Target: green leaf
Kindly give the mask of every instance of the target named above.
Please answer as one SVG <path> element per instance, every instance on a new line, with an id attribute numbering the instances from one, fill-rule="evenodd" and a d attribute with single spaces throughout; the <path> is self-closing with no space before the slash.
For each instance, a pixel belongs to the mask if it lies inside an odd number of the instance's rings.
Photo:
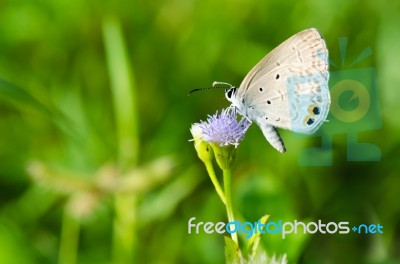
<path id="1" fill-rule="evenodd" d="M 136 164 L 139 156 L 139 136 L 136 95 L 135 80 L 129 58 L 128 50 L 123 33 L 122 25 L 117 17 L 111 16 L 104 19 L 103 24 L 103 36 L 108 69 L 111 83 L 111 89 L 119 143 L 119 159 L 123 167 L 129 165 Z"/>
<path id="2" fill-rule="evenodd" d="M 61 131 L 66 134 L 74 138 L 78 138 L 78 135 L 74 128 L 74 124 L 65 116 L 55 109 L 45 104 L 37 99 L 26 90 L 5 80 L 0 78 L 0 99 L 2 97 L 7 100 L 14 103 L 15 106 L 20 107 L 24 107 L 26 106 L 36 110 L 43 114 L 51 120 L 57 127 Z"/>
<path id="3" fill-rule="evenodd" d="M 241 264 L 242 262 L 242 258 L 240 250 L 238 246 L 230 237 L 226 236 L 225 237 L 225 249 L 226 263 L 229 264 Z"/>
<path id="4" fill-rule="evenodd" d="M 5 80 L 1 79 L 0 80 L 0 95 L 4 96 L 6 98 L 15 102 L 25 104 L 23 105 L 28 105 L 50 116 L 52 113 L 49 109 L 40 102 L 33 97 L 33 96 L 23 89 Z"/>
<path id="5" fill-rule="evenodd" d="M 247 252 L 251 259 L 252 258 L 256 255 L 256 254 L 260 239 L 260 236 L 261 234 L 258 229 L 257 232 L 256 232 L 249 238 L 247 248 Z M 265 224 L 267 221 L 269 217 L 269 215 L 265 215 L 259 220 L 261 224 Z"/>

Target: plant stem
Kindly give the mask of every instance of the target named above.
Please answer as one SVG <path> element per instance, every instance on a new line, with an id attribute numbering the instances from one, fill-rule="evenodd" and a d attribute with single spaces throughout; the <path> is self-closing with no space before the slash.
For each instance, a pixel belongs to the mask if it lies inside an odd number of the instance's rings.
<path id="1" fill-rule="evenodd" d="M 61 238 L 59 252 L 59 264 L 73 264 L 77 262 L 77 252 L 80 226 L 78 220 L 74 219 L 69 213 L 67 208 L 65 208 L 63 213 Z"/>
<path id="2" fill-rule="evenodd" d="M 130 65 L 129 57 L 124 38 L 122 28 L 118 19 L 114 17 L 107 17 L 103 23 L 103 35 L 108 69 L 111 85 L 111 91 L 113 103 L 116 125 L 117 137 L 118 135 L 119 164 L 122 169 L 125 169 L 133 164 L 136 165 L 139 153 L 138 119 L 137 114 L 136 95 L 135 82 L 131 64 Z"/>
<path id="3" fill-rule="evenodd" d="M 235 220 L 233 211 L 231 195 L 231 183 L 232 173 L 231 169 L 224 169 L 223 172 L 224 184 L 226 203 L 226 208 L 229 222 L 233 222 Z M 235 232 L 231 234 L 232 239 L 237 243 L 238 246 L 238 241 L 237 232 Z"/>
<path id="4" fill-rule="evenodd" d="M 111 84 L 111 88 L 118 140 L 118 164 L 121 171 L 136 166 L 138 162 L 139 151 L 138 120 L 137 116 L 136 93 L 134 78 L 131 67 L 122 29 L 119 20 L 115 17 L 107 17 L 103 23 L 103 35 L 108 68 Z M 137 243 L 136 233 L 136 194 L 128 193 L 115 193 L 114 200 L 115 213 L 113 231 L 113 263 L 134 263 Z"/>
<path id="5" fill-rule="evenodd" d="M 226 205 L 226 198 L 223 190 L 222 189 L 221 185 L 220 185 L 215 173 L 212 163 L 212 161 L 208 162 L 205 162 L 205 165 L 210 178 L 216 190 L 216 191 L 220 198 L 222 202 Z"/>
<path id="6" fill-rule="evenodd" d="M 135 235 L 136 231 L 136 225 L 137 217 L 135 207 L 136 209 L 136 198 L 134 194 L 126 193 L 117 193 L 115 196 L 115 212 L 116 216 L 113 221 L 113 263 L 116 264 L 133 263 L 135 258 L 135 249 L 137 245 L 137 239 Z"/>

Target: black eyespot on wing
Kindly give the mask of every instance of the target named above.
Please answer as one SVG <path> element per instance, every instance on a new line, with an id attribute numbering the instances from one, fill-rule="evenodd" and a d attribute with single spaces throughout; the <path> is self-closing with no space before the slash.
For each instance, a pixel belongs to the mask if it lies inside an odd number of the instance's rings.
<path id="1" fill-rule="evenodd" d="M 271 104 L 271 101 L 269 100 L 267 100 L 267 104 Z"/>
<path id="2" fill-rule="evenodd" d="M 259 91 L 262 92 L 263 92 L 263 88 L 261 87 L 259 87 Z"/>
<path id="3" fill-rule="evenodd" d="M 276 76 L 276 80 L 277 80 L 281 77 L 280 76 L 278 73 Z"/>
<path id="4" fill-rule="evenodd" d="M 316 104 L 313 104 L 309 106 L 308 111 L 311 116 L 317 116 L 319 115 L 321 111 L 320 107 Z"/>
<path id="5" fill-rule="evenodd" d="M 307 125 L 312 125 L 315 121 L 315 119 L 310 117 L 306 122 Z"/>
<path id="6" fill-rule="evenodd" d="M 312 109 L 313 114 L 315 115 L 319 115 L 320 113 L 320 108 L 316 106 Z"/>

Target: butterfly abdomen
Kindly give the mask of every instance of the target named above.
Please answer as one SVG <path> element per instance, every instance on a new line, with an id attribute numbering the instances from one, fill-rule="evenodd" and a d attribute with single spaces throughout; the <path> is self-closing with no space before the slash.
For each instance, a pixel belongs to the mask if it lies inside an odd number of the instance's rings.
<path id="1" fill-rule="evenodd" d="M 286 149 L 282 140 L 280 136 L 275 127 L 272 126 L 265 123 L 261 124 L 257 122 L 263 133 L 268 142 L 276 149 L 280 152 L 283 153 L 287 150 Z"/>

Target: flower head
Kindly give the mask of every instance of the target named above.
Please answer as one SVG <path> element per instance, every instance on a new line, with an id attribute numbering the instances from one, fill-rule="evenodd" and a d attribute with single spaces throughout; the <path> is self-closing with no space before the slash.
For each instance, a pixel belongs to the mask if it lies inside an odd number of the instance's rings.
<path id="1" fill-rule="evenodd" d="M 228 108 L 226 109 L 222 109 L 220 114 L 218 114 L 218 110 L 214 115 L 209 115 L 206 122 L 201 122 L 200 128 L 202 129 L 203 139 L 204 140 L 211 143 L 218 143 L 221 147 L 224 146 L 232 145 L 236 147 L 238 146 L 240 141 L 244 139 L 244 136 L 251 123 L 245 118 L 237 119 L 237 112 L 235 108 Z"/>

